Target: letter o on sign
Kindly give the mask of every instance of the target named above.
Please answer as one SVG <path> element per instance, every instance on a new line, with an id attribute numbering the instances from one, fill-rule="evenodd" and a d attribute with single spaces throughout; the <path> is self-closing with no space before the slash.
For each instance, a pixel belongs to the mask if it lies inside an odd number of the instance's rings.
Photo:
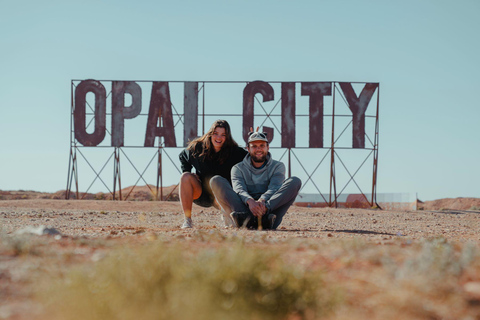
<path id="1" fill-rule="evenodd" d="M 86 80 L 79 83 L 75 90 L 74 121 L 74 129 L 75 137 L 79 143 L 85 146 L 96 146 L 102 142 L 106 133 L 106 91 L 103 85 L 99 81 L 93 80 Z M 86 96 L 90 91 L 95 95 L 94 116 L 94 132 L 90 134 L 86 132 Z"/>

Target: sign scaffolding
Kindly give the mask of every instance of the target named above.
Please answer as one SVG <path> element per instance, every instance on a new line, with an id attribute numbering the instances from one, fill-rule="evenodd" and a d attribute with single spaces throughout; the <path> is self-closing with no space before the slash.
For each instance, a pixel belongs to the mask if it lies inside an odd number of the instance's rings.
<path id="1" fill-rule="evenodd" d="M 261 127 L 268 137 L 273 157 L 286 163 L 288 176 L 295 175 L 301 178 L 303 185 L 297 201 L 306 205 L 341 206 L 346 194 L 356 192 L 355 201 L 363 203 L 362 207 L 379 207 L 376 199 L 377 189 L 379 128 L 379 83 L 354 82 L 202 81 L 125 81 L 103 80 L 71 80 L 70 152 L 66 193 L 66 198 L 82 199 L 94 187 L 104 189 L 113 200 L 128 200 L 132 191 L 143 181 L 156 200 L 169 200 L 173 190 L 164 196 L 164 184 L 177 185 L 181 174 L 176 156 L 192 139 L 204 134 L 212 122 L 220 118 L 227 120 L 230 124 L 234 138 L 240 145 L 246 142 L 250 128 Z M 122 183 L 129 185 L 129 189 L 122 189 Z"/>

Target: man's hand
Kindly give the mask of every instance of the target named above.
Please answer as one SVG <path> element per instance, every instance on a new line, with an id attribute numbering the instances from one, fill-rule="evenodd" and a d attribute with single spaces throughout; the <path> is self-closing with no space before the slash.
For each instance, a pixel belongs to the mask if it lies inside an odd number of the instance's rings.
<path id="1" fill-rule="evenodd" d="M 249 199 L 247 202 L 247 204 L 250 210 L 254 216 L 259 217 L 263 216 L 266 213 L 267 209 L 265 205 L 265 201 L 263 199 L 261 200 L 256 201 L 253 199 Z"/>

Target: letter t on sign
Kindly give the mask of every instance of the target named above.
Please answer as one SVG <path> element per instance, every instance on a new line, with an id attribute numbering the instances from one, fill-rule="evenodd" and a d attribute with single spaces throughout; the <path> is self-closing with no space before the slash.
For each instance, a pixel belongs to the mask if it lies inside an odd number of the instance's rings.
<path id="1" fill-rule="evenodd" d="M 332 84 L 329 82 L 302 82 L 301 89 L 301 94 L 310 96 L 309 103 L 309 148 L 323 148 L 324 110 L 324 95 L 331 95 Z"/>

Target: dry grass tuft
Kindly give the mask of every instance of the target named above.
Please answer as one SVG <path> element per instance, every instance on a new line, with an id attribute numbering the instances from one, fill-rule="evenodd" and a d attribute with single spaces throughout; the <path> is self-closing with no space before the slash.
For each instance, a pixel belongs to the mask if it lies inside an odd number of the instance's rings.
<path id="1" fill-rule="evenodd" d="M 233 319 L 287 319 L 291 317 L 302 319 L 316 318 L 329 312 L 338 304 L 338 300 L 325 285 L 318 270 L 308 271 L 303 268 L 285 262 L 274 249 L 266 251 L 245 246 L 239 242 L 216 250 L 205 248 L 195 253 L 191 252 L 183 245 L 176 245 L 169 247 L 159 242 L 141 248 L 120 250 L 100 261 L 96 266 L 71 273 L 51 288 L 48 294 L 49 318 L 66 320 L 85 319 Z"/>

